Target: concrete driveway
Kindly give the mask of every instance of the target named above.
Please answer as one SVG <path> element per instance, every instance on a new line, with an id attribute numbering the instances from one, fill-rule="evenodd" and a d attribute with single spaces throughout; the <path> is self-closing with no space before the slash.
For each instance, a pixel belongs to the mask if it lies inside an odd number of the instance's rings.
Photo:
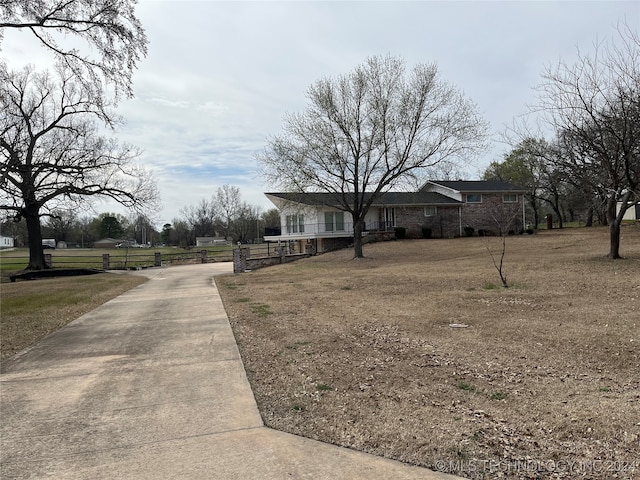
<path id="1" fill-rule="evenodd" d="M 272 430 L 263 425 L 225 312 L 213 279 L 215 275 L 232 271 L 230 262 L 156 269 L 143 272 L 149 282 L 123 294 L 45 338 L 35 346 L 3 362 L 0 387 L 0 479 L 27 478 L 84 479 L 373 479 L 445 479 L 454 477 Z"/>

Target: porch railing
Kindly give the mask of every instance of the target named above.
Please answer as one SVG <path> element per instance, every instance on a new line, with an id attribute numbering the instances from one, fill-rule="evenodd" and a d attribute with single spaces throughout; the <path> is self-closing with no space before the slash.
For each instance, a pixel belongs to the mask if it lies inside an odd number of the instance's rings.
<path id="1" fill-rule="evenodd" d="M 295 237 L 302 237 L 312 235 L 333 236 L 353 235 L 353 223 L 349 222 L 345 222 L 341 224 L 328 224 L 323 222 L 321 223 L 304 223 L 300 229 L 300 225 L 294 225 L 286 226 L 282 228 L 280 236 Z M 394 225 L 390 222 L 370 222 L 365 224 L 363 231 L 364 233 L 393 231 Z"/>

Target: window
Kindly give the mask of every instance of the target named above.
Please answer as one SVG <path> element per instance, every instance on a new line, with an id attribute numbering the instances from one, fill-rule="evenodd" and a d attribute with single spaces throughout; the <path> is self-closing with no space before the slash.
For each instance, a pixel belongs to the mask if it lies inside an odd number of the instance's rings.
<path id="1" fill-rule="evenodd" d="M 467 194 L 466 197 L 466 202 L 469 203 L 482 203 L 482 195 L 480 194 Z"/>
<path id="2" fill-rule="evenodd" d="M 384 220 L 386 229 L 395 227 L 396 223 L 395 208 L 384 208 Z"/>
<path id="3" fill-rule="evenodd" d="M 432 216 L 437 215 L 437 207 L 433 206 L 426 206 L 425 209 L 425 216 Z"/>
<path id="4" fill-rule="evenodd" d="M 334 231 L 344 231 L 344 212 L 325 212 L 325 231 L 329 232 Z"/>
<path id="5" fill-rule="evenodd" d="M 518 199 L 517 194 L 503 194 L 503 203 L 517 203 Z"/>
<path id="6" fill-rule="evenodd" d="M 304 215 L 286 215 L 286 223 L 287 233 L 304 233 Z"/>

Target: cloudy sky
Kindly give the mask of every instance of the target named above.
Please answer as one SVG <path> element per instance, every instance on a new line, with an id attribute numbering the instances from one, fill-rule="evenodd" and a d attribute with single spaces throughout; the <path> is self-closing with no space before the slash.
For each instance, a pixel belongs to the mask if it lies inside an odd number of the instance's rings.
<path id="1" fill-rule="evenodd" d="M 210 197 L 223 183 L 239 186 L 243 200 L 266 209 L 273 207 L 262 193 L 274 189 L 260 180 L 254 155 L 265 147 L 265 139 L 280 132 L 284 113 L 301 111 L 306 106 L 306 88 L 322 77 L 347 73 L 370 56 L 389 54 L 404 57 L 408 67 L 421 62 L 437 62 L 442 77 L 463 90 L 477 105 L 495 133 L 496 141 L 468 172 L 469 179 L 478 178 L 488 162 L 499 159 L 510 148 L 498 141 L 499 132 L 535 100 L 533 89 L 544 66 L 562 59 L 571 63 L 578 51 L 589 53 L 595 41 L 612 37 L 619 20 L 640 28 L 640 1 L 531 1 L 454 1 L 320 2 L 140 0 L 137 11 L 150 40 L 149 53 L 134 76 L 135 98 L 121 103 L 118 112 L 126 117 L 127 124 L 116 136 L 145 150 L 140 161 L 154 172 L 161 192 L 163 207 L 155 219 L 158 226 L 180 216 L 180 208 Z M 2 53 L 12 62 L 24 61 L 24 46 L 6 36 Z M 31 61 L 37 63 L 48 54 L 41 49 L 30 54 Z M 108 207 L 97 205 L 98 212 Z"/>

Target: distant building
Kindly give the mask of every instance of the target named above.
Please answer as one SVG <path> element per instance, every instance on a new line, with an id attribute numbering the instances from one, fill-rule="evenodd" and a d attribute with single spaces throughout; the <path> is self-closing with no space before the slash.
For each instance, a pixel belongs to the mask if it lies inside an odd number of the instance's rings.
<path id="1" fill-rule="evenodd" d="M 225 238 L 221 237 L 196 237 L 196 246 L 201 247 L 209 246 L 226 245 L 231 244 Z"/>
<path id="2" fill-rule="evenodd" d="M 640 203 L 636 203 L 634 204 L 630 204 L 627 210 L 624 215 L 623 220 L 630 221 L 636 220 L 640 220 Z M 617 207 L 617 213 L 621 212 L 620 211 L 622 206 L 622 202 L 618 202 Z"/>
<path id="3" fill-rule="evenodd" d="M 105 238 L 94 242 L 94 248 L 115 248 L 116 246 L 117 245 L 121 243 L 121 240 L 119 240 L 111 238 Z"/>
<path id="4" fill-rule="evenodd" d="M 11 237 L 0 236 L 0 247 L 1 249 L 8 248 L 13 248 L 14 246 L 14 239 Z"/>

